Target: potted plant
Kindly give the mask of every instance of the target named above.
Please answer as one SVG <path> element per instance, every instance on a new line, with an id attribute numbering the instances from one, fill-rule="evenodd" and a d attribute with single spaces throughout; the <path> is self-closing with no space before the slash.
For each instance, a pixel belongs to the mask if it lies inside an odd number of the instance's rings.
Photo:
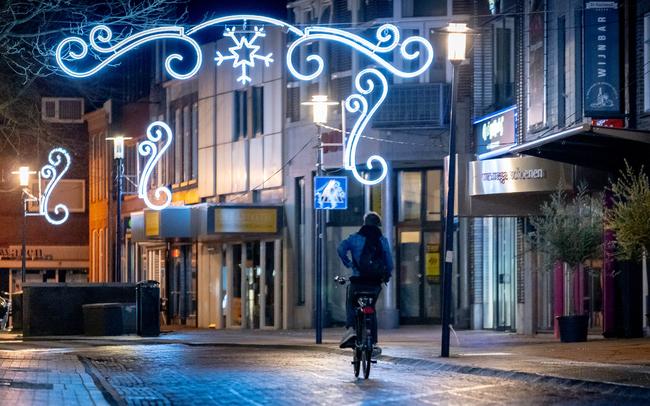
<path id="1" fill-rule="evenodd" d="M 646 285 L 650 283 L 647 272 L 647 254 L 650 247 L 650 182 L 642 166 L 637 173 L 626 163 L 626 168 L 620 172 L 620 176 L 612 182 L 609 188 L 612 194 L 612 205 L 606 212 L 606 226 L 615 233 L 615 250 L 617 257 L 624 260 L 641 261 L 643 275 Z M 648 309 L 650 305 L 648 296 L 645 296 L 645 317 L 650 318 Z M 646 330 L 650 320 L 646 319 Z"/>
<path id="2" fill-rule="evenodd" d="M 530 236 L 534 246 L 539 250 L 547 254 L 547 265 L 551 267 L 558 263 L 567 265 L 564 268 L 568 278 L 570 289 L 565 289 L 565 297 L 573 300 L 565 300 L 564 315 L 556 317 L 558 321 L 561 341 L 565 342 L 586 341 L 588 328 L 588 315 L 580 314 L 582 297 L 576 294 L 576 277 L 584 268 L 586 261 L 594 260 L 600 257 L 602 253 L 603 229 L 603 214 L 601 198 L 587 194 L 586 186 L 580 185 L 575 194 L 571 196 L 560 186 L 557 191 L 552 194 L 550 200 L 541 204 L 541 216 L 534 217 L 530 220 L 535 229 Z"/>

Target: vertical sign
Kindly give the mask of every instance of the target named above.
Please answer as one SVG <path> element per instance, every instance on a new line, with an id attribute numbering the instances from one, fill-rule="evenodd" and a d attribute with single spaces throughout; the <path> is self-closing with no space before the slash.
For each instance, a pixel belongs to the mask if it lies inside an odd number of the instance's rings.
<path id="1" fill-rule="evenodd" d="M 533 131 L 544 127 L 545 123 L 545 65 L 545 0 L 530 0 L 529 29 L 529 62 L 528 66 L 529 74 L 528 115 L 527 113 L 528 128 Z"/>
<path id="2" fill-rule="evenodd" d="M 616 116 L 621 115 L 620 84 L 619 20 L 618 1 L 586 1 L 585 5 L 584 20 L 584 103 L 585 115 L 598 118 Z"/>

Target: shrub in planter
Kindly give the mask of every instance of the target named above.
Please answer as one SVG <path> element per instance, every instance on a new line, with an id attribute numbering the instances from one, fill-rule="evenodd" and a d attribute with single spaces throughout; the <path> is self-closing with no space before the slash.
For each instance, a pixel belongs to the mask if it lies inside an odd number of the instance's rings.
<path id="1" fill-rule="evenodd" d="M 650 248 L 650 183 L 643 167 L 637 172 L 626 163 L 626 168 L 621 171 L 618 178 L 612 182 L 609 189 L 612 193 L 612 207 L 606 211 L 606 224 L 615 234 L 615 251 L 618 258 L 631 261 L 641 261 L 643 265 L 643 272 L 646 279 L 646 283 L 650 285 L 650 278 L 647 273 L 647 253 Z M 646 313 L 648 305 L 649 299 L 645 297 L 646 303 Z"/>
<path id="2" fill-rule="evenodd" d="M 570 280 L 574 283 L 574 272 L 583 268 L 586 261 L 597 259 L 602 255 L 603 227 L 603 213 L 601 197 L 588 195 L 585 185 L 581 185 L 575 194 L 571 195 L 561 188 L 552 194 L 550 200 L 542 204 L 541 211 L 542 215 L 532 218 L 531 222 L 535 230 L 529 236 L 532 243 L 539 250 L 547 254 L 546 268 L 550 270 L 557 262 L 567 264 L 570 274 Z M 564 315 L 558 317 L 561 341 L 582 341 L 586 340 L 588 324 L 588 316 L 576 313 L 576 300 L 583 299 L 574 297 L 564 309 Z M 572 287 L 565 295 L 575 291 Z"/>

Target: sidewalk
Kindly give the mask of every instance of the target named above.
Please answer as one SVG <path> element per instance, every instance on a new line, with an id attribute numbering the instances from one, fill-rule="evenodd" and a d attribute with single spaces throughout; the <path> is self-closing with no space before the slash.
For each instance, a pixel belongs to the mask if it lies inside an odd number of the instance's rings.
<path id="1" fill-rule="evenodd" d="M 394 330 L 381 330 L 378 335 L 383 349 L 382 361 L 397 363 L 406 363 L 473 374 L 512 377 L 516 379 L 563 379 L 565 384 L 581 384 L 598 383 L 650 389 L 650 339 L 606 340 L 598 336 L 590 336 L 590 341 L 583 343 L 561 343 L 551 335 L 522 336 L 511 333 L 472 330 L 456 332 L 451 339 L 451 358 L 440 358 L 440 327 L 422 326 L 418 327 L 404 327 Z M 75 341 L 93 346 L 102 345 L 172 343 L 191 345 L 209 345 L 303 347 L 326 351 L 345 351 L 338 349 L 338 341 L 343 329 L 325 329 L 321 346 L 314 344 L 314 330 L 226 330 L 187 329 L 163 333 L 159 338 L 143 338 L 135 336 L 107 337 L 36 337 L 25 340 L 25 344 L 34 341 Z"/>

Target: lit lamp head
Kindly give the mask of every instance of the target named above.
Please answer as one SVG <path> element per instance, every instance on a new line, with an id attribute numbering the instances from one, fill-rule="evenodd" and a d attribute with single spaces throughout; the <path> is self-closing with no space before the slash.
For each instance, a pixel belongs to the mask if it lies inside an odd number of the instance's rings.
<path id="1" fill-rule="evenodd" d="M 29 167 L 27 166 L 22 166 L 20 167 L 19 167 L 18 171 L 13 171 L 12 174 L 15 174 L 19 176 L 19 183 L 21 187 L 25 187 L 29 186 L 29 179 L 30 175 L 35 174 L 37 173 L 34 171 L 30 171 Z"/>
<path id="2" fill-rule="evenodd" d="M 312 95 L 312 101 L 300 103 L 303 105 L 308 105 L 312 106 L 313 116 L 313 122 L 317 124 L 322 123 L 326 123 L 328 118 L 328 107 L 332 105 L 337 105 L 340 103 L 328 101 L 327 95 Z"/>
<path id="3" fill-rule="evenodd" d="M 448 60 L 453 64 L 459 64 L 465 60 L 466 48 L 466 36 L 474 31 L 468 28 L 466 23 L 450 23 L 447 27 L 440 31 L 447 32 L 447 41 L 448 45 L 447 52 Z"/>
<path id="4" fill-rule="evenodd" d="M 130 137 L 125 137 L 121 135 L 117 135 L 119 136 L 105 138 L 108 141 L 113 141 L 114 151 L 114 159 L 123 159 L 124 157 L 124 150 L 125 140 L 129 140 L 132 138 Z"/>

